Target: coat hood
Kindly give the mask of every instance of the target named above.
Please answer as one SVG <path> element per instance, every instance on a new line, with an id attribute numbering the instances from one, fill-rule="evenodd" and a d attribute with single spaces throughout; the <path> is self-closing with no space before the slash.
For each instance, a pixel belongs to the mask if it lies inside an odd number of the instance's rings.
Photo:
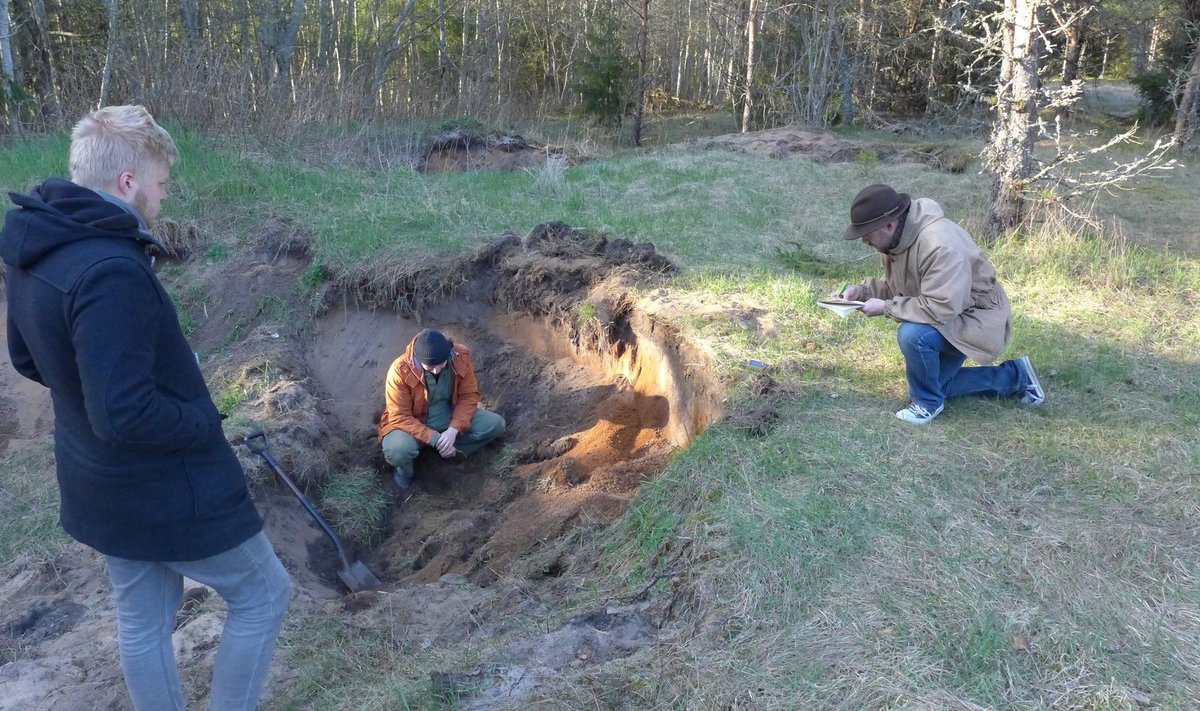
<path id="1" fill-rule="evenodd" d="M 14 267 L 28 268 L 66 244 L 94 238 L 124 238 L 154 242 L 136 214 L 96 192 L 66 180 L 54 178 L 45 182 L 26 195 L 10 193 L 10 197 L 17 208 L 8 212 L 3 230 L 0 234 L 0 258 Z"/>
<path id="2" fill-rule="evenodd" d="M 891 255 L 898 255 L 908 250 L 913 244 L 923 230 L 931 224 L 945 217 L 941 206 L 934 200 L 926 198 L 913 200 L 904 224 L 904 230 L 899 241 L 895 247 L 887 253 Z"/>

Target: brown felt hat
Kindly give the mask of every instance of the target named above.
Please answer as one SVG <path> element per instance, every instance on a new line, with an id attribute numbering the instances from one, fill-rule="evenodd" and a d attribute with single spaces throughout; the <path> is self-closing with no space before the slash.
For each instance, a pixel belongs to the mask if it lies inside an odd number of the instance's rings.
<path id="1" fill-rule="evenodd" d="M 911 197 L 905 193 L 898 193 L 890 186 L 882 184 L 875 184 L 862 189 L 855 197 L 850 210 L 850 225 L 846 230 L 843 238 L 847 240 L 858 239 L 898 217 L 911 205 Z"/>

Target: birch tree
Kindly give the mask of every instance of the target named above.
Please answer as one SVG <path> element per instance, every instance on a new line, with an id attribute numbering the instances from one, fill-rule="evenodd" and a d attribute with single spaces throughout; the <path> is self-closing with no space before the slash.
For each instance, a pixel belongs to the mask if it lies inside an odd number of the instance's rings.
<path id="1" fill-rule="evenodd" d="M 10 0 L 0 0 L 0 81 L 3 85 L 0 89 L 0 103 L 3 107 L 10 130 L 14 133 L 20 133 L 20 118 L 14 99 L 13 90 L 16 86 L 15 64 L 13 57 L 11 37 L 12 37 L 10 7 Z"/>
<path id="2" fill-rule="evenodd" d="M 759 20 L 759 16 L 762 0 L 749 0 L 746 25 L 746 56 L 745 85 L 742 112 L 740 123 L 740 132 L 745 133 L 750 130 L 753 107 L 753 93 Z"/>
<path id="3" fill-rule="evenodd" d="M 1023 216 L 1025 201 L 1023 192 L 1033 171 L 1033 156 L 1039 95 L 1038 54 L 1036 50 L 1037 12 L 1042 0 L 1004 0 L 1000 21 L 1001 63 L 995 96 L 995 116 L 990 144 L 984 156 L 991 175 L 991 190 L 989 200 L 989 235 L 993 238 L 1017 225 Z"/>
<path id="4" fill-rule="evenodd" d="M 10 0 L 0 0 L 0 69 L 3 75 L 4 85 L 3 89 L 7 96 L 15 82 L 15 69 L 12 50 L 11 31 Z"/>
<path id="5" fill-rule="evenodd" d="M 101 0 L 107 12 L 108 22 L 107 44 L 105 59 L 103 67 L 97 108 L 105 106 L 109 103 L 109 97 L 112 81 L 113 68 L 118 40 L 118 21 L 119 9 L 118 0 Z"/>

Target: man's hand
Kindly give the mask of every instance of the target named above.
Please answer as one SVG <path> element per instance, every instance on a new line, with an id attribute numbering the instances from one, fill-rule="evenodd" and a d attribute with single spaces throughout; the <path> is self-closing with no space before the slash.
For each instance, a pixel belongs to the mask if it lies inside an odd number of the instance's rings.
<path id="1" fill-rule="evenodd" d="M 455 456 L 456 450 L 454 445 L 459 431 L 452 426 L 439 435 L 436 445 L 437 452 L 444 458 L 450 458 Z"/>
<path id="2" fill-rule="evenodd" d="M 854 301 L 859 300 L 863 294 L 863 290 L 862 285 L 857 284 L 847 286 L 840 294 L 834 295 L 847 300 Z"/>
<path id="3" fill-rule="evenodd" d="M 871 317 L 883 315 L 885 312 L 887 302 L 881 299 L 875 298 L 871 298 L 865 302 L 863 306 L 858 309 L 865 315 Z"/>

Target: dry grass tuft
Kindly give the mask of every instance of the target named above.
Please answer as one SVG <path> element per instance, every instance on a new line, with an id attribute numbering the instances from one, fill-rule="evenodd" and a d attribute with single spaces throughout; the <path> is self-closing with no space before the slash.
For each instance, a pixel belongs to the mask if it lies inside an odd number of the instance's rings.
<path id="1" fill-rule="evenodd" d="M 176 220 L 164 219 L 156 224 L 153 233 L 166 250 L 169 258 L 180 261 L 185 260 L 197 253 L 205 245 L 206 240 L 198 225 L 193 220 L 187 219 Z"/>

